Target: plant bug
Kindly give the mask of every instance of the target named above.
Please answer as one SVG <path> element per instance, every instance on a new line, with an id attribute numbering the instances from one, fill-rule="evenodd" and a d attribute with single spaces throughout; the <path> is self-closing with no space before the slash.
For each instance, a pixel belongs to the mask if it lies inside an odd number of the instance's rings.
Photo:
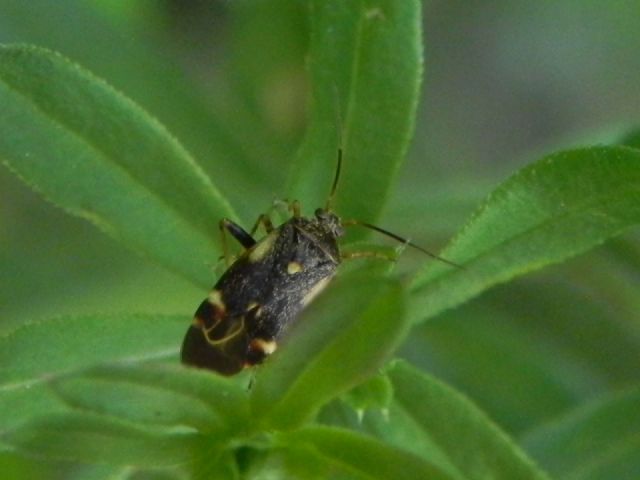
<path id="1" fill-rule="evenodd" d="M 340 175 L 343 152 L 339 148 L 337 166 L 331 190 L 325 207 L 316 209 L 313 217 L 302 217 L 298 201 L 288 204 L 293 216 L 278 227 L 273 226 L 268 215 L 261 214 L 250 233 L 226 218 L 219 222 L 227 264 L 230 260 L 225 236 L 228 231 L 245 249 L 222 275 L 208 296 L 200 305 L 183 341 L 181 356 L 183 363 L 213 370 L 224 375 L 233 375 L 248 367 L 258 364 L 277 349 L 277 342 L 297 316 L 328 284 L 343 259 L 347 258 L 382 255 L 372 252 L 355 252 L 349 255 L 341 255 L 338 240 L 343 234 L 345 226 L 359 225 L 372 229 L 420 250 L 429 255 L 451 264 L 405 239 L 374 225 L 353 220 L 343 222 L 332 210 L 332 203 Z M 256 242 L 254 235 L 261 225 L 265 230 L 267 235 Z"/>

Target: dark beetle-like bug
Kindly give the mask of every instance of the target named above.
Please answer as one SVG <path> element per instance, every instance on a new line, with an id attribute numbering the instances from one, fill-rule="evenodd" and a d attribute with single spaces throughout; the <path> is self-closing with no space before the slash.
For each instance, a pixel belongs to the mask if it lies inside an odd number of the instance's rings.
<path id="1" fill-rule="evenodd" d="M 294 215 L 275 229 L 267 215 L 261 215 L 250 234 L 230 220 L 223 219 L 220 223 L 225 253 L 228 258 L 224 232 L 229 232 L 245 249 L 218 281 L 209 295 L 199 306 L 182 345 L 182 361 L 187 364 L 214 370 L 225 375 L 232 375 L 246 368 L 260 363 L 276 349 L 278 339 L 305 306 L 323 289 L 334 275 L 343 258 L 337 240 L 343 233 L 343 226 L 357 224 L 373 229 L 421 250 L 430 256 L 434 255 L 398 236 L 367 223 L 355 221 L 342 222 L 330 209 L 340 174 L 341 154 L 339 150 L 337 169 L 326 208 L 318 208 L 312 218 L 302 217 L 297 201 L 289 205 Z M 259 241 L 254 240 L 253 235 L 261 224 L 268 234 Z M 377 255 L 371 252 L 357 252 L 349 257 Z"/>

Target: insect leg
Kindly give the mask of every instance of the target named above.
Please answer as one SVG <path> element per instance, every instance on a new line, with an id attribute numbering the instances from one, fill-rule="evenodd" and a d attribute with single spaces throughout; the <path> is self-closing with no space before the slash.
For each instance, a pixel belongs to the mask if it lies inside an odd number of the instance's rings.
<path id="1" fill-rule="evenodd" d="M 296 199 L 289 204 L 289 210 L 294 214 L 292 215 L 296 218 L 300 218 L 301 214 L 301 209 L 300 204 Z"/>
<path id="2" fill-rule="evenodd" d="M 273 225 L 268 214 L 261 214 L 258 218 L 251 231 L 250 234 L 252 237 L 256 232 L 261 224 L 265 230 L 267 234 L 273 231 L 274 229 Z"/>
<path id="3" fill-rule="evenodd" d="M 219 223 L 220 232 L 221 232 L 222 247 L 225 260 L 228 267 L 231 263 L 231 256 L 230 254 L 226 236 L 226 232 L 228 232 L 246 249 L 251 247 L 256 244 L 256 243 L 251 234 L 247 233 L 244 229 L 229 219 L 223 218 Z"/>

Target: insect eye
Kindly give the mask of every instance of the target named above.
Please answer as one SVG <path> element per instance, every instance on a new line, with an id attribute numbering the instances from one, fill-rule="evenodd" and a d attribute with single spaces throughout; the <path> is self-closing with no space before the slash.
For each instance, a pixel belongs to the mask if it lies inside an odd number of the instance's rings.
<path id="1" fill-rule="evenodd" d="M 327 216 L 327 212 L 326 212 L 321 208 L 317 208 L 314 213 L 317 218 L 321 219 L 325 219 Z"/>

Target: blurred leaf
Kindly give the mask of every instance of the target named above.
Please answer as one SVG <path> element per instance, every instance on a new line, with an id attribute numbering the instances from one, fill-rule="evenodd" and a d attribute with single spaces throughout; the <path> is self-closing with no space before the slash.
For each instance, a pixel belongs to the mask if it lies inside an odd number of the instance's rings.
<path id="1" fill-rule="evenodd" d="M 565 415 L 535 429 L 523 437 L 523 445 L 531 454 L 557 478 L 577 480 L 634 479 L 640 477 L 640 386 L 625 391 L 611 394 L 576 409 Z"/>
<path id="2" fill-rule="evenodd" d="M 264 133 L 290 144 L 292 139 L 298 140 L 298 135 L 304 124 L 305 107 L 304 102 L 307 91 L 304 68 L 305 57 L 307 53 L 309 32 L 306 3 L 288 0 L 270 0 L 261 2 L 247 1 L 232 2 L 225 5 L 229 12 L 229 46 L 228 63 L 234 91 L 238 92 L 253 115 L 261 120 L 266 128 Z M 285 162 L 278 158 L 268 158 L 271 166 L 284 166 Z M 264 52 L 269 60 L 265 62 L 265 55 L 255 55 L 256 51 Z M 259 143 L 267 143 L 261 137 Z M 244 121 L 244 129 L 248 122 Z"/>
<path id="3" fill-rule="evenodd" d="M 554 417 L 595 395 L 640 382 L 640 371 L 637 367 L 640 350 L 639 298 L 637 292 L 638 272 L 630 260 L 635 237 L 626 234 L 591 253 L 495 288 L 466 305 L 444 313 L 414 329 L 403 346 L 402 355 L 413 363 L 462 390 L 471 397 L 509 432 L 516 433 Z"/>
<path id="4" fill-rule="evenodd" d="M 622 137 L 618 143 L 621 145 L 627 146 L 635 148 L 640 148 L 640 128 L 636 128 L 628 132 Z"/>
<path id="5" fill-rule="evenodd" d="M 23 420 L 43 412 L 62 411 L 66 409 L 42 382 L 51 379 L 57 375 L 74 370 L 81 370 L 98 363 L 125 361 L 141 361 L 149 359 L 178 358 L 178 340 L 183 335 L 187 325 L 186 318 L 181 316 L 145 315 L 95 315 L 91 316 L 63 317 L 46 321 L 27 323 L 0 337 L 0 423 L 3 429 L 9 428 Z"/>
<path id="6" fill-rule="evenodd" d="M 223 449 L 209 453 L 196 459 L 196 463 L 190 469 L 192 473 L 184 480 L 199 479 L 206 479 L 237 480 L 244 480 L 239 473 L 237 458 L 234 454 L 237 451 L 230 449 Z"/>
<path id="7" fill-rule="evenodd" d="M 68 480 L 189 480 L 190 478 L 185 468 L 181 467 L 143 468 L 121 465 L 92 464 L 64 463 L 59 462 L 57 465 L 63 465 L 67 466 L 66 470 L 60 471 L 60 468 L 52 469 L 50 475 L 42 478 L 52 478 Z"/>
<path id="8" fill-rule="evenodd" d="M 45 412 L 50 413 L 61 413 L 68 411 L 68 407 L 54 394 L 46 383 L 39 383 L 35 384 L 27 383 L 25 384 L 16 384 L 0 385 L 0 432 L 14 428 L 24 422 L 25 420 L 33 418 Z"/>
<path id="9" fill-rule="evenodd" d="M 277 428 L 292 428 L 309 419 L 327 401 L 362 381 L 377 369 L 405 335 L 408 324 L 404 319 L 404 308 L 402 291 L 396 283 L 378 273 L 379 265 L 374 265 L 341 275 L 329 289 L 331 294 L 323 295 L 313 303 L 287 336 L 285 344 L 258 372 L 251 398 L 253 410 L 257 416 L 266 416 L 268 424 Z"/>
<path id="10" fill-rule="evenodd" d="M 0 440 L 14 447 L 19 451 L 41 458 L 70 461 L 81 463 L 104 463 L 112 465 L 127 465 L 147 467 L 165 467 L 190 463 L 202 448 L 202 439 L 199 435 L 190 433 L 160 433 L 146 430 L 98 416 L 81 413 L 58 414 L 34 420 L 17 429 L 0 436 Z"/>
<path id="11" fill-rule="evenodd" d="M 188 480 L 189 477 L 183 472 L 172 469 L 163 469 L 165 470 L 156 469 L 154 470 L 138 470 L 131 472 L 126 476 L 126 480 Z"/>
<path id="12" fill-rule="evenodd" d="M 355 478 L 403 480 L 428 479 L 432 480 L 456 478 L 447 474 L 434 465 L 413 454 L 382 443 L 372 438 L 348 430 L 331 427 L 313 426 L 278 436 L 281 441 L 295 446 L 306 445 L 312 446 L 322 459 L 354 474 Z"/>
<path id="13" fill-rule="evenodd" d="M 417 185 L 402 185 L 401 189 L 395 191 L 386 207 L 382 225 L 389 230 L 412 240 L 431 251 L 437 251 L 437 242 L 445 242 L 463 225 L 489 191 L 494 188 L 496 183 L 495 176 L 489 174 L 484 178 L 477 176 L 470 178 L 456 176 L 438 181 L 418 181 L 417 173 L 404 174 L 412 177 Z M 404 251 L 403 256 L 408 255 L 411 251 Z"/>
<path id="14" fill-rule="evenodd" d="M 339 480 L 370 479 L 379 477 L 372 477 L 358 468 L 354 468 L 353 462 L 343 462 L 330 455 L 325 455 L 322 449 L 315 448 L 313 442 L 301 442 L 296 440 L 290 441 L 289 436 L 282 435 L 277 437 L 281 444 L 267 450 L 263 452 L 263 456 L 257 461 L 252 461 L 245 477 L 252 480 L 289 479 L 322 480 L 326 479 Z"/>
<path id="15" fill-rule="evenodd" d="M 231 380 L 204 371 L 166 366 L 134 366 L 101 367 L 62 378 L 54 382 L 55 391 L 69 404 L 74 407 L 146 425 L 186 425 L 202 432 L 214 431 L 219 439 L 223 432 L 241 428 L 246 425 L 248 412 L 247 394 L 244 388 Z"/>
<path id="16" fill-rule="evenodd" d="M 69 212 L 89 220 L 104 231 L 199 285 L 208 287 L 211 276 L 205 262 L 216 258 L 219 233 L 214 219 L 233 215 L 228 205 L 198 166 L 162 126 L 127 99 L 90 74 L 56 54 L 34 47 L 1 47 L 0 52 L 0 97 L 3 107 L 0 117 L 0 126 L 4 133 L 0 140 L 0 158 L 30 186 Z"/>
<path id="17" fill-rule="evenodd" d="M 420 2 L 413 0 L 361 0 L 346 2 L 339 0 L 316 0 L 311 3 L 311 40 L 309 58 L 312 85 L 311 118 L 307 134 L 292 168 L 288 190 L 291 198 L 298 198 L 314 208 L 325 204 L 335 168 L 337 147 L 343 146 L 344 163 L 336 200 L 336 210 L 346 216 L 370 222 L 379 215 L 396 172 L 404 157 L 412 132 L 422 70 L 420 16 Z"/>
<path id="18" fill-rule="evenodd" d="M 44 478 L 62 478 L 65 480 L 129 480 L 129 475 L 133 468 L 126 466 L 119 466 L 100 464 L 81 464 L 66 462 L 63 463 L 69 466 L 63 473 L 56 470 L 54 474 L 53 471 L 50 476 Z M 64 462 L 58 462 L 59 465 Z"/>
<path id="19" fill-rule="evenodd" d="M 347 392 L 342 399 L 356 411 L 364 413 L 367 410 L 371 409 L 386 410 L 392 402 L 393 394 L 393 388 L 390 380 L 385 374 L 379 373 L 357 386 Z"/>
<path id="20" fill-rule="evenodd" d="M 60 52 L 106 80 L 154 115 L 174 134 L 201 163 L 233 205 L 241 209 L 245 219 L 255 216 L 255 204 L 271 193 L 275 185 L 269 185 L 263 173 L 269 171 L 269 164 L 262 160 L 278 154 L 272 148 L 266 152 L 264 143 L 254 147 L 255 141 L 247 141 L 247 133 L 251 132 L 262 141 L 267 137 L 264 126 L 256 123 L 250 125 L 242 124 L 246 117 L 237 118 L 238 104 L 237 92 L 227 89 L 223 91 L 218 84 L 209 89 L 190 78 L 183 65 L 185 55 L 194 55 L 193 48 L 186 52 L 176 52 L 176 37 L 149 36 L 151 30 L 161 28 L 167 30 L 166 20 L 162 18 L 162 2 L 145 2 L 145 6 L 135 5 L 142 13 L 143 24 L 134 27 L 119 19 L 109 22 L 95 13 L 95 8 L 81 0 L 68 0 L 57 2 L 46 0 L 32 0 L 26 3 L 21 0 L 3 0 L 0 4 L 0 43 L 28 43 L 40 45 Z M 215 80 L 226 75 L 219 65 L 215 65 Z M 248 171 L 260 171 L 260 175 L 247 175 Z M 223 98 L 207 98 L 218 95 Z"/>
<path id="21" fill-rule="evenodd" d="M 431 264 L 415 277 L 412 288 L 412 319 L 417 322 L 433 316 L 445 309 L 458 305 L 494 285 L 531 271 L 582 253 L 640 221 L 640 152 L 626 147 L 596 147 L 554 154 L 523 169 L 496 189 L 448 247 L 442 252 L 442 256 L 463 265 L 464 269 L 456 269 L 440 264 Z"/>
<path id="22" fill-rule="evenodd" d="M 637 277 L 640 276 L 640 231 L 635 230 L 628 233 L 620 238 L 613 239 L 607 243 L 606 253 L 610 260 L 615 261 L 618 270 L 622 270 L 625 275 Z M 633 299 L 640 305 L 640 299 L 634 295 Z M 626 288 L 624 293 L 627 293 L 632 289 Z M 617 290 L 611 289 L 615 292 Z"/>
<path id="23" fill-rule="evenodd" d="M 582 398 L 603 388 L 601 376 L 590 370 L 584 360 L 574 356 L 540 326 L 537 332 L 532 328 L 520 328 L 513 317 L 480 304 L 441 316 L 415 330 L 403 353 L 410 359 L 452 383 L 469 395 L 510 432 L 517 432 L 570 407 Z"/>
<path id="24" fill-rule="evenodd" d="M 147 359 L 169 358 L 178 356 L 178 339 L 182 337 L 188 323 L 186 317 L 178 316 L 126 315 L 113 316 L 94 315 L 78 317 L 65 317 L 44 321 L 24 324 L 7 335 L 0 337 L 0 391 L 19 387 L 23 384 L 50 378 L 54 375 L 75 369 L 80 369 L 99 363 L 121 361 L 141 361 Z"/>
<path id="25" fill-rule="evenodd" d="M 389 420 L 378 424 L 378 432 L 383 438 L 388 434 L 396 437 L 394 443 L 414 451 L 416 446 L 422 446 L 425 459 L 435 463 L 443 462 L 441 466 L 444 470 L 455 472 L 455 477 L 472 480 L 491 479 L 543 479 L 547 478 L 505 434 L 481 411 L 462 395 L 433 378 L 429 377 L 405 362 L 397 361 L 387 370 L 392 381 L 394 390 L 394 402 Z"/>
<path id="26" fill-rule="evenodd" d="M 46 469 L 41 465 L 33 461 L 33 458 L 27 458 L 14 452 L 0 451 L 0 470 L 4 479 L 11 480 L 23 480 L 46 479 L 45 473 Z"/>

